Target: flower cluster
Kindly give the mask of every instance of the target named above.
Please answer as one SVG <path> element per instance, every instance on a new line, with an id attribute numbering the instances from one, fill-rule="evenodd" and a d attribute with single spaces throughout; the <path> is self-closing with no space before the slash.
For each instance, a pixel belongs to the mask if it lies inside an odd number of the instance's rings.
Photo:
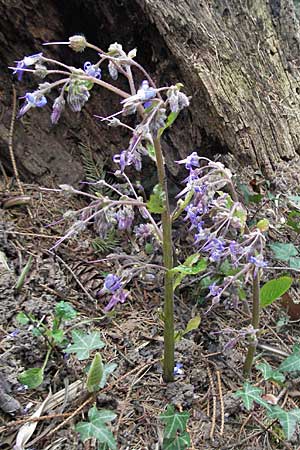
<path id="1" fill-rule="evenodd" d="M 189 173 L 188 177 L 184 180 L 186 185 L 182 192 L 178 195 L 186 213 L 184 220 L 189 223 L 189 230 L 194 231 L 194 244 L 200 253 L 204 254 L 211 265 L 218 267 L 225 261 L 229 261 L 233 269 L 233 275 L 225 277 L 219 286 L 215 280 L 210 286 L 208 295 L 212 300 L 212 305 L 218 304 L 225 291 L 230 288 L 234 289 L 242 275 L 248 279 L 251 273 L 254 277 L 259 270 L 267 265 L 263 258 L 263 254 L 265 243 L 265 238 L 258 226 L 245 234 L 246 222 L 246 211 L 238 200 L 233 200 L 230 194 L 220 189 L 232 190 L 231 172 L 218 162 L 213 162 L 205 158 L 199 157 L 195 151 L 189 156 L 177 164 L 184 164 Z"/>

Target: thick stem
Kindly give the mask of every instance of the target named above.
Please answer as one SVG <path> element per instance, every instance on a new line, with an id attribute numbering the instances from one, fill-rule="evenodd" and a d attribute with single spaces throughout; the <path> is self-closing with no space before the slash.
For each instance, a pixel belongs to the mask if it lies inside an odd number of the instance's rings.
<path id="1" fill-rule="evenodd" d="M 259 328 L 260 310 L 260 282 L 259 269 L 257 268 L 257 272 L 255 275 L 255 268 L 253 271 L 253 296 L 252 317 L 252 325 L 255 331 Z M 249 342 L 248 350 L 243 369 L 243 373 L 245 378 L 249 378 L 250 376 L 251 370 L 253 363 L 254 358 L 257 345 L 257 339 L 254 335 Z"/>
<path id="2" fill-rule="evenodd" d="M 172 223 L 168 195 L 167 181 L 165 169 L 164 159 L 159 138 L 155 137 L 154 140 L 154 144 L 158 176 L 158 180 L 161 187 L 164 198 L 164 210 L 161 216 L 163 233 L 163 262 L 166 269 L 165 278 L 164 305 L 164 360 L 163 375 L 164 381 L 169 382 L 173 381 L 174 377 L 174 349 L 175 345 L 174 338 L 174 301 L 173 276 L 170 271 L 173 267 L 172 229 Z"/>

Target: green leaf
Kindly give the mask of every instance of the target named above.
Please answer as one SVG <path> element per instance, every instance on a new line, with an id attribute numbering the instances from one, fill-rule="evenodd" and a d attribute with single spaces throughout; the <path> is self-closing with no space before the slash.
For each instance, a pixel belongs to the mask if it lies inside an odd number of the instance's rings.
<path id="1" fill-rule="evenodd" d="M 57 303 L 55 307 L 55 317 L 59 319 L 66 320 L 70 320 L 76 317 L 77 313 L 76 311 L 70 303 L 64 301 L 60 301 L 62 302 Z"/>
<path id="2" fill-rule="evenodd" d="M 293 353 L 286 358 L 280 365 L 278 369 L 279 370 L 283 372 L 291 372 L 300 371 L 300 350 L 298 346 L 294 346 Z"/>
<path id="3" fill-rule="evenodd" d="M 241 397 L 244 405 L 247 410 L 250 410 L 253 406 L 253 402 L 255 402 L 263 406 L 268 410 L 270 410 L 271 405 L 269 405 L 266 401 L 261 398 L 262 389 L 259 388 L 250 384 L 250 383 L 246 382 L 243 386 L 243 389 L 236 392 L 234 396 Z"/>
<path id="4" fill-rule="evenodd" d="M 296 210 L 293 210 L 289 212 L 287 222 L 286 222 L 288 226 L 290 226 L 295 231 L 298 233 L 300 233 L 300 225 L 299 221 L 300 217 L 300 211 Z"/>
<path id="5" fill-rule="evenodd" d="M 163 442 L 163 450 L 183 450 L 190 447 L 191 443 L 190 437 L 188 432 L 184 431 L 183 433 L 176 437 L 172 439 L 164 439 Z"/>
<path id="6" fill-rule="evenodd" d="M 271 366 L 268 363 L 264 362 L 266 363 L 257 364 L 256 367 L 262 373 L 264 380 L 272 380 L 279 383 L 283 383 L 285 380 L 285 376 L 278 370 L 273 370 Z"/>
<path id="7" fill-rule="evenodd" d="M 147 142 L 146 145 L 146 147 L 149 157 L 155 161 L 156 161 L 155 149 L 153 145 L 151 143 Z"/>
<path id="8" fill-rule="evenodd" d="M 76 355 L 79 360 L 83 360 L 88 359 L 91 351 L 102 348 L 106 345 L 101 341 L 99 332 L 93 332 L 89 334 L 84 334 L 80 331 L 74 330 L 72 333 L 73 344 L 69 346 L 65 349 L 65 353 L 76 353 Z"/>
<path id="9" fill-rule="evenodd" d="M 150 199 L 147 203 L 147 207 L 150 212 L 153 213 L 161 214 L 164 210 L 164 194 L 162 190 L 160 185 L 156 185 L 153 190 L 153 194 L 150 195 Z"/>
<path id="10" fill-rule="evenodd" d="M 30 320 L 27 315 L 23 312 L 19 312 L 16 317 L 17 320 L 19 324 L 24 325 L 28 324 Z"/>
<path id="11" fill-rule="evenodd" d="M 31 368 L 21 373 L 18 378 L 21 384 L 26 385 L 29 389 L 33 389 L 39 386 L 43 381 L 44 376 L 44 372 L 43 368 Z"/>
<path id="12" fill-rule="evenodd" d="M 98 410 L 95 406 L 90 409 L 88 414 L 89 422 L 81 422 L 76 425 L 76 431 L 80 433 L 81 440 L 84 441 L 93 437 L 95 437 L 100 443 L 108 445 L 109 449 L 113 450 L 117 450 L 116 442 L 110 430 L 106 427 L 105 423 L 113 420 L 116 418 L 116 414 L 109 410 Z"/>
<path id="13" fill-rule="evenodd" d="M 167 439 L 174 438 L 178 432 L 184 432 L 186 429 L 187 422 L 189 418 L 189 412 L 180 412 L 182 413 L 175 412 L 173 405 L 168 405 L 167 410 L 161 414 L 160 414 L 159 418 L 165 423 L 164 438 Z"/>
<path id="14" fill-rule="evenodd" d="M 55 329 L 57 330 L 52 330 L 50 334 L 53 339 L 55 343 L 59 344 L 63 342 L 64 337 L 64 333 L 63 330 L 59 329 Z"/>
<path id="15" fill-rule="evenodd" d="M 283 243 L 275 242 L 277 243 L 270 244 L 270 249 L 274 252 L 275 258 L 279 260 L 288 261 L 290 257 L 296 256 L 298 255 L 298 251 L 296 247 L 295 247 L 293 243 Z"/>
<path id="16" fill-rule="evenodd" d="M 167 128 L 168 129 L 174 122 L 178 116 L 179 112 L 171 112 L 168 116 L 165 126 L 159 129 L 158 134 L 159 139 Z"/>
<path id="17" fill-rule="evenodd" d="M 183 332 L 184 335 L 198 328 L 201 322 L 201 318 L 200 316 L 196 316 L 191 319 L 190 320 L 187 325 L 184 331 Z"/>
<path id="18" fill-rule="evenodd" d="M 299 423 L 300 421 L 300 409 L 298 408 L 293 409 L 289 411 L 285 411 L 277 405 L 272 407 L 271 411 L 269 411 L 268 415 L 269 417 L 274 419 L 278 419 L 281 425 L 285 435 L 286 439 L 289 440 L 291 439 L 295 431 L 297 423 Z"/>
<path id="19" fill-rule="evenodd" d="M 295 203 L 299 203 L 300 205 L 300 196 L 288 196 L 288 199 Z"/>
<path id="20" fill-rule="evenodd" d="M 262 232 L 264 232 L 268 230 L 269 228 L 269 223 L 268 219 L 261 219 L 261 221 L 260 219 L 256 225 L 256 229 L 257 228 Z"/>
<path id="21" fill-rule="evenodd" d="M 273 303 L 277 299 L 281 297 L 290 287 L 293 281 L 292 277 L 284 276 L 279 278 L 268 281 L 260 290 L 260 304 L 262 308 Z"/>
<path id="22" fill-rule="evenodd" d="M 203 257 L 198 263 L 192 266 L 188 266 L 184 263 L 178 266 L 177 266 L 170 270 L 171 273 L 181 273 L 185 275 L 195 275 L 203 271 L 207 268 L 207 260 Z"/>
<path id="23" fill-rule="evenodd" d="M 300 258 L 298 257 L 291 257 L 288 262 L 289 263 L 289 267 L 295 269 L 300 269 Z"/>
<path id="24" fill-rule="evenodd" d="M 103 376 L 104 370 L 101 355 L 97 352 L 94 357 L 89 370 L 87 378 L 87 384 L 86 382 L 87 389 L 89 392 L 93 392 L 97 391 L 101 382 Z"/>

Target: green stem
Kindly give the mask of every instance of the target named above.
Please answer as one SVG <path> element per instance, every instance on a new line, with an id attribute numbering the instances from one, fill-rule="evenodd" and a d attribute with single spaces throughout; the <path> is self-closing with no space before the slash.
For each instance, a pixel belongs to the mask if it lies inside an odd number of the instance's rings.
<path id="1" fill-rule="evenodd" d="M 50 355 L 52 351 L 52 347 L 49 347 L 47 352 L 42 368 L 43 372 L 46 367 L 50 356 Z"/>
<path id="2" fill-rule="evenodd" d="M 252 317 L 252 325 L 255 330 L 259 329 L 260 311 L 260 280 L 259 269 L 257 269 L 257 274 L 254 273 L 255 268 L 253 271 L 253 294 Z M 254 335 L 249 342 L 248 350 L 243 369 L 243 373 L 245 378 L 249 378 L 250 376 L 251 370 L 253 363 L 254 358 L 257 344 L 257 339 Z"/>
<path id="3" fill-rule="evenodd" d="M 155 150 L 158 179 L 163 194 L 164 210 L 161 216 L 162 221 L 163 239 L 163 262 L 166 269 L 164 287 L 165 287 L 164 296 L 164 360 L 163 375 L 164 381 L 169 382 L 173 381 L 174 377 L 174 350 L 175 346 L 174 337 L 174 300 L 173 277 L 170 271 L 173 267 L 172 229 L 172 223 L 168 195 L 167 180 L 166 176 L 164 159 L 159 138 L 157 137 L 153 140 Z"/>

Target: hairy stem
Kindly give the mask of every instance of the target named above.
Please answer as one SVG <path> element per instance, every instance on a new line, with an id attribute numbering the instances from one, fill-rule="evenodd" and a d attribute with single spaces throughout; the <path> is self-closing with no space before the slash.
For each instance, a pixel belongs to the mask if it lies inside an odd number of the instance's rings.
<path id="1" fill-rule="evenodd" d="M 163 193 L 164 210 L 161 216 L 162 220 L 163 238 L 163 262 L 166 269 L 165 277 L 164 308 L 164 360 L 163 375 L 164 381 L 169 382 L 173 381 L 174 377 L 174 349 L 175 345 L 174 340 L 174 301 L 173 276 L 170 271 L 173 267 L 172 229 L 172 224 L 169 204 L 167 182 L 163 155 L 159 138 L 157 136 L 154 140 L 154 144 L 158 176 L 158 180 Z"/>
<path id="2" fill-rule="evenodd" d="M 253 271 L 253 294 L 252 317 L 252 325 L 255 331 L 259 328 L 260 310 L 260 282 L 259 269 L 256 269 L 257 273 L 255 274 L 255 268 Z M 245 378 L 249 378 L 251 371 L 257 345 L 257 339 L 254 335 L 249 342 L 248 350 L 245 361 L 243 369 L 243 373 Z"/>

